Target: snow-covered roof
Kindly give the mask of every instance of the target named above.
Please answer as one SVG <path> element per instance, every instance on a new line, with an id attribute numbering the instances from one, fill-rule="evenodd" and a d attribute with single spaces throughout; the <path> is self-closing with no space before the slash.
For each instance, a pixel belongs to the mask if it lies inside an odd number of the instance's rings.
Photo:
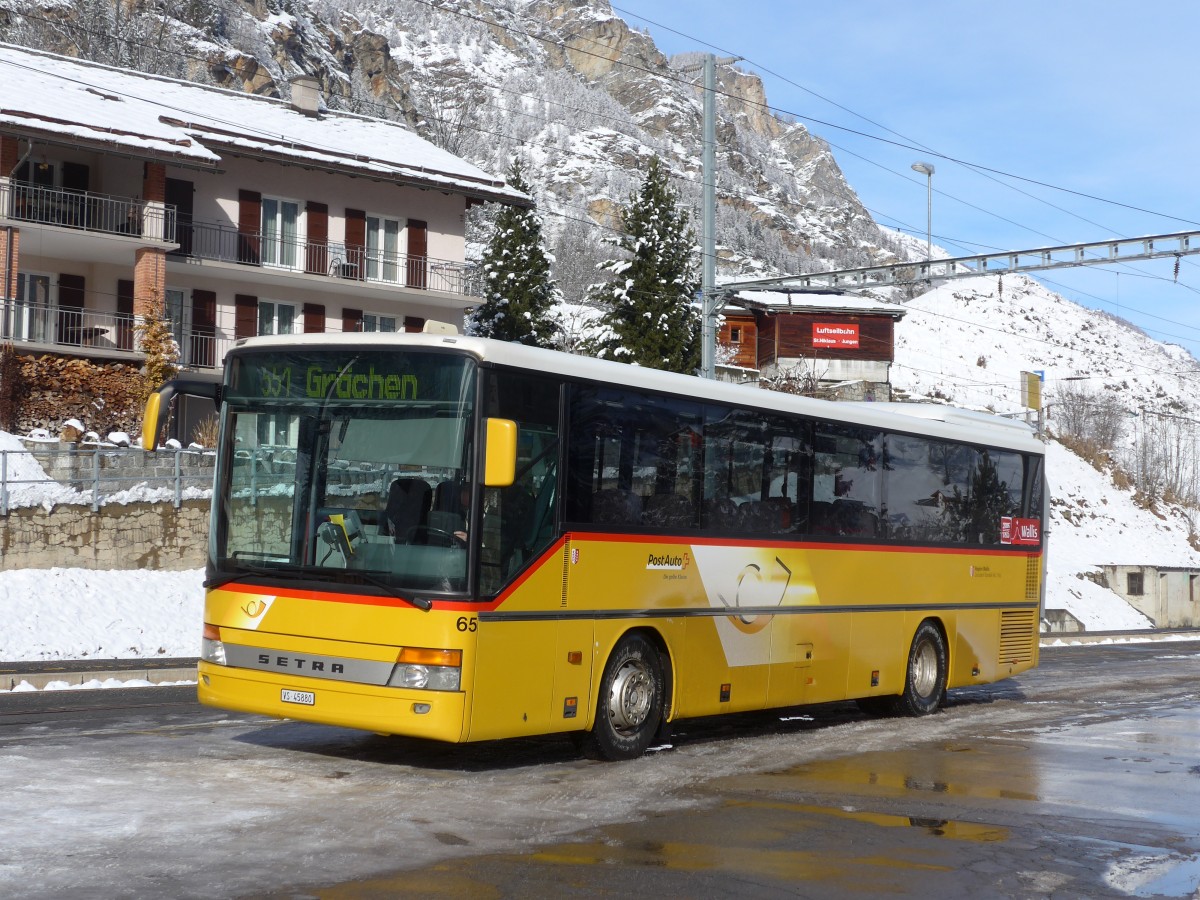
<path id="1" fill-rule="evenodd" d="M 130 71 L 0 43 L 0 131 L 13 130 L 45 139 L 110 149 L 181 164 L 214 167 L 226 156 L 235 155 L 269 159 L 525 206 L 530 198 L 474 165 L 430 143 L 398 123 L 335 111 L 322 111 L 319 116 L 306 115 L 285 101 Z"/>
<path id="2" fill-rule="evenodd" d="M 837 313 L 855 315 L 886 315 L 898 320 L 904 317 L 906 310 L 897 304 L 868 299 L 856 295 L 844 293 L 801 292 L 747 291 L 734 295 L 733 301 L 736 305 L 749 309 L 755 309 L 773 312 L 803 311 L 808 312 Z"/>

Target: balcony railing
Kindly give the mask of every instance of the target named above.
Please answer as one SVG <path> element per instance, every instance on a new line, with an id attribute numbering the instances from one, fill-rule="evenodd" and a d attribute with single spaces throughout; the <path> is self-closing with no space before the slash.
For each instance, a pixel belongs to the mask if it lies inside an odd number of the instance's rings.
<path id="1" fill-rule="evenodd" d="M 0 300 L 0 340 L 21 344 L 78 348 L 85 354 L 91 351 L 124 351 L 131 354 L 140 353 L 136 328 L 142 318 L 133 315 L 43 304 L 28 303 L 21 300 Z M 179 348 L 179 365 L 185 368 L 215 368 L 221 364 L 232 339 L 218 335 L 215 328 L 185 323 L 173 326 L 174 336 Z"/>
<path id="2" fill-rule="evenodd" d="M 172 255 L 198 259 L 220 261 L 373 284 L 392 285 L 474 297 L 474 268 L 463 263 L 422 256 L 387 252 L 368 247 L 328 242 L 314 242 L 258 232 L 242 232 L 233 227 L 219 224 L 180 221 L 178 230 L 179 248 Z"/>
<path id="3" fill-rule="evenodd" d="M 0 211 L 10 219 L 88 231 L 141 237 L 173 244 L 176 236 L 176 210 L 174 206 L 132 198 L 54 188 L 14 180 L 0 179 Z"/>

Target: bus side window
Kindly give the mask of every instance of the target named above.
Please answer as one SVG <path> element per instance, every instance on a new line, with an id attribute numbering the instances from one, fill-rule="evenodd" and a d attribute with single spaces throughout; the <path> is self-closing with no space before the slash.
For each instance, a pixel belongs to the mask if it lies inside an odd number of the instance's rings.
<path id="1" fill-rule="evenodd" d="M 573 385 L 570 404 L 571 438 L 568 455 L 567 521 L 618 528 L 641 527 L 677 532 L 696 528 L 701 466 L 703 423 L 700 404 L 677 398 L 649 396 L 611 388 Z"/>
<path id="2" fill-rule="evenodd" d="M 821 423 L 817 425 L 814 444 L 814 471 L 812 499 L 815 513 L 820 503 L 820 519 L 814 514 L 813 533 L 857 537 L 875 538 L 882 534 L 880 520 L 883 514 L 882 489 L 884 466 L 882 433 L 870 429 Z"/>

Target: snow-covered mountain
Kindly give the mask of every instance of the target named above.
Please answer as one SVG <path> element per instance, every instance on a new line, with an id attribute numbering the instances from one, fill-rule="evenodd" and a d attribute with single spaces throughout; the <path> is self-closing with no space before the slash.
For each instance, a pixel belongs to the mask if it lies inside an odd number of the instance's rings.
<path id="1" fill-rule="evenodd" d="M 317 76 L 327 105 L 406 121 L 424 136 L 492 172 L 504 173 L 513 157 L 524 158 L 558 263 L 556 275 L 568 300 L 578 300 L 593 280 L 618 208 L 640 182 L 651 154 L 662 157 L 685 206 L 698 211 L 701 192 L 702 106 L 697 54 L 667 59 L 648 35 L 630 28 L 604 0 L 262 0 L 215 0 L 205 4 L 124 3 L 119 17 L 111 0 L 0 0 L 0 39 L 274 96 L 289 96 L 291 78 L 302 73 Z M 718 226 L 721 266 L 726 274 L 773 274 L 872 263 L 896 258 L 896 236 L 877 227 L 844 178 L 828 146 L 799 124 L 771 114 L 761 79 L 727 64 L 718 67 Z"/>

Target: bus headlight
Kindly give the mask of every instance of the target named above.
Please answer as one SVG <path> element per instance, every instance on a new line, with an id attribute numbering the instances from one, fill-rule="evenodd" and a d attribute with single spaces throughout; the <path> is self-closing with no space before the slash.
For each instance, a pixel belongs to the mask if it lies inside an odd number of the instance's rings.
<path id="1" fill-rule="evenodd" d="M 213 625 L 205 624 L 203 630 L 200 658 L 204 661 L 223 666 L 227 664 L 225 648 L 220 638 L 219 628 Z"/>
<path id="2" fill-rule="evenodd" d="M 461 651 L 418 648 L 403 648 L 397 656 L 397 663 L 388 682 L 388 686 L 427 690 L 458 691 L 461 683 Z"/>

